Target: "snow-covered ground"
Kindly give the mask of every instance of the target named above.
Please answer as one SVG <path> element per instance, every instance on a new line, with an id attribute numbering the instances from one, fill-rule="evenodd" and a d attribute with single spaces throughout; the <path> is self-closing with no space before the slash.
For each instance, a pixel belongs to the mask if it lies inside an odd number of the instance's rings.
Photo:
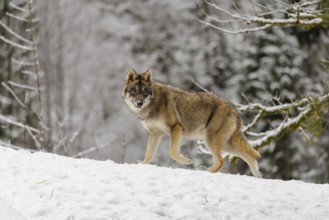
<path id="1" fill-rule="evenodd" d="M 213 174 L 205 171 L 199 171 L 165 168 L 152 165 L 130 164 L 119 164 L 109 161 L 96 161 L 84 159 L 75 159 L 44 153 L 30 153 L 26 151 L 18 151 L 8 148 L 0 147 L 0 217 L 7 216 L 7 219 L 34 219 L 54 219 L 58 220 L 65 219 L 101 219 L 108 220 L 127 219 L 131 220 L 136 219 L 150 220 L 161 219 L 198 219 L 203 220 L 212 219 L 216 220 L 229 219 L 329 219 L 329 184 L 322 185 L 306 183 L 298 181 L 286 181 L 259 179 L 252 177 L 217 173 Z"/>

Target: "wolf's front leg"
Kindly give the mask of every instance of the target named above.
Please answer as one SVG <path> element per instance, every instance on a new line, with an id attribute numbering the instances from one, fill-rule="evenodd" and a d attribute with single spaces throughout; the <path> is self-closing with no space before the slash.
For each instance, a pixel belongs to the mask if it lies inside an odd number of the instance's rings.
<path id="1" fill-rule="evenodd" d="M 179 163 L 184 165 L 191 164 L 192 162 L 190 159 L 182 155 L 180 152 L 182 132 L 182 128 L 181 125 L 175 125 L 172 130 L 171 133 L 171 140 L 169 152 L 170 157 Z"/>
<path id="2" fill-rule="evenodd" d="M 152 161 L 155 154 L 157 148 L 162 138 L 162 135 L 158 134 L 156 134 L 149 132 L 147 147 L 144 160 L 141 162 L 144 164 L 148 164 Z"/>

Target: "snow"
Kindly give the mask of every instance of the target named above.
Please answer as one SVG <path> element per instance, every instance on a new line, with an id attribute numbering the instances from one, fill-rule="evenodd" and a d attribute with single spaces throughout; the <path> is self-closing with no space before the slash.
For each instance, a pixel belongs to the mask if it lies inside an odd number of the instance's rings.
<path id="1" fill-rule="evenodd" d="M 24 215 L 28 219 L 149 219 L 278 219 L 329 219 L 329 184 L 313 184 L 296 181 L 287 181 L 263 179 L 252 177 L 218 173 L 214 174 L 202 171 L 166 168 L 153 165 L 131 164 L 117 164 L 111 161 L 97 161 L 86 159 L 74 159 L 47 153 L 32 153 L 22 150 L 18 151 L 0 146 L 0 216 L 19 216 L 0 219 L 22 219 Z"/>
<path id="2" fill-rule="evenodd" d="M 26 218 L 20 214 L 17 210 L 14 209 L 4 201 L 5 200 L 0 199 L 0 219 L 6 220 L 4 219 L 11 220 L 25 220 Z"/>

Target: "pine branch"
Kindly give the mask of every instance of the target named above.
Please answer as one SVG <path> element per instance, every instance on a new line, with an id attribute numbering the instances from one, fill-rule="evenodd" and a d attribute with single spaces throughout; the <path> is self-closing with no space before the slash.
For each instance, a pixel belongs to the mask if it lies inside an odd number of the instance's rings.
<path id="1" fill-rule="evenodd" d="M 276 106 L 267 107 L 260 104 L 251 104 L 239 108 L 245 111 L 249 110 L 254 111 L 258 111 L 258 113 L 250 124 L 245 127 L 244 131 L 248 136 L 248 131 L 253 127 L 260 118 L 270 114 L 281 114 L 296 108 L 297 107 L 304 106 L 298 109 L 301 111 L 295 117 L 291 118 L 287 118 L 280 123 L 277 127 L 264 133 L 262 133 L 255 135 L 256 139 L 250 141 L 250 144 L 257 148 L 257 149 L 267 145 L 277 140 L 282 137 L 285 133 L 296 130 L 302 127 L 303 124 L 311 118 L 313 114 L 317 113 L 317 111 L 321 111 L 322 107 L 329 104 L 329 94 L 327 94 L 318 98 L 317 97 L 305 98 L 301 100 L 293 102 L 293 103 Z"/>

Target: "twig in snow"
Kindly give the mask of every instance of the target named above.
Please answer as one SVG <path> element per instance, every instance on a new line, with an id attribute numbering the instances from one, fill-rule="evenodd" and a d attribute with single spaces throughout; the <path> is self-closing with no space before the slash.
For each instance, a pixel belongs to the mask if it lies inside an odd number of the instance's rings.
<path id="1" fill-rule="evenodd" d="M 90 148 L 86 150 L 80 152 L 72 156 L 74 158 L 80 158 L 90 153 L 97 151 L 99 151 L 99 150 L 108 146 L 110 142 L 111 142 L 113 141 L 109 141 L 105 143 L 100 145 L 100 146 Z"/>
<path id="2" fill-rule="evenodd" d="M 54 190 L 52 188 L 51 194 L 49 198 L 50 200 L 53 196 Z"/>

